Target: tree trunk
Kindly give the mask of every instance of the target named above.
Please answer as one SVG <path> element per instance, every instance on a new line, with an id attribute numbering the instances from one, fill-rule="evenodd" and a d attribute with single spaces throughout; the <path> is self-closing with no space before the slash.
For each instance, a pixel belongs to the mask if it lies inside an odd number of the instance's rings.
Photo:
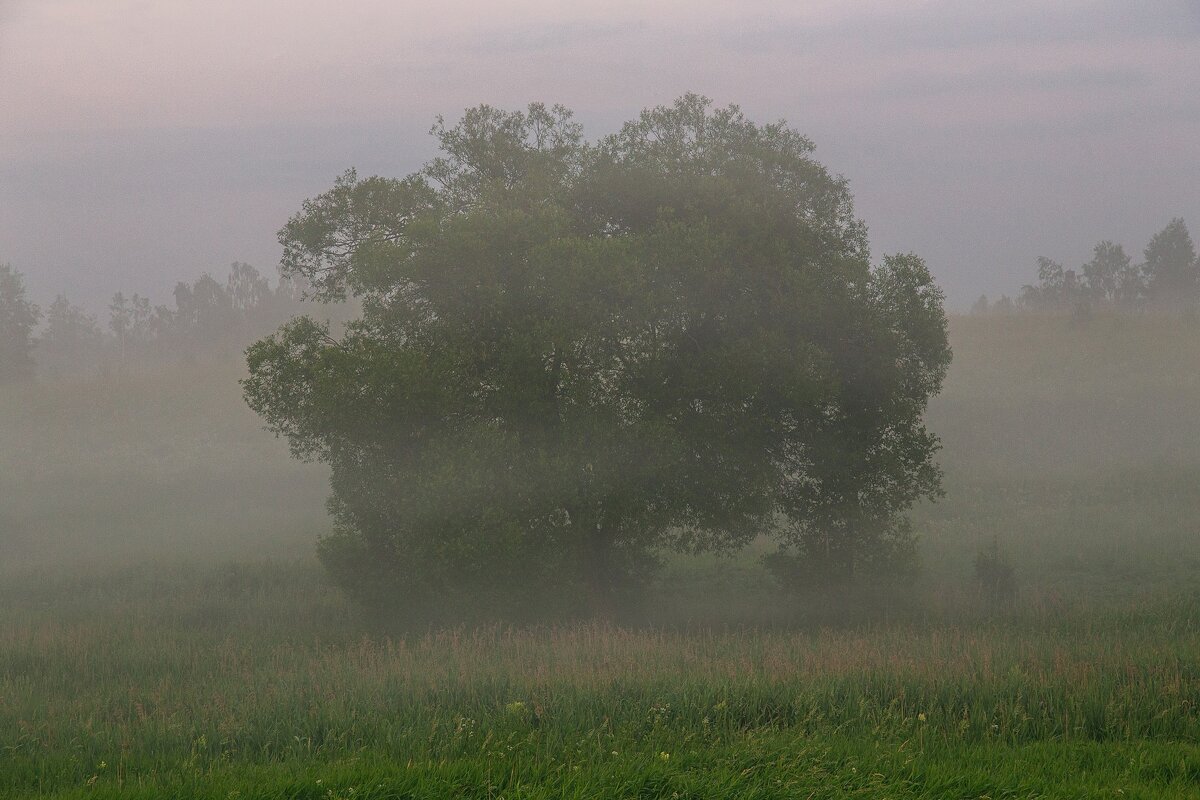
<path id="1" fill-rule="evenodd" d="M 618 576 L 612 550 L 613 539 L 602 523 L 602 513 L 572 512 L 572 519 L 578 525 L 579 535 L 577 568 L 587 595 L 587 605 L 592 615 L 600 619 L 612 619 L 616 610 L 616 581 Z"/>
<path id="2" fill-rule="evenodd" d="M 588 562 L 584 565 L 587 575 L 589 590 L 589 602 L 592 614 L 599 619 L 610 620 L 616 615 L 616 578 L 611 539 L 598 524 L 590 532 L 588 543 Z"/>

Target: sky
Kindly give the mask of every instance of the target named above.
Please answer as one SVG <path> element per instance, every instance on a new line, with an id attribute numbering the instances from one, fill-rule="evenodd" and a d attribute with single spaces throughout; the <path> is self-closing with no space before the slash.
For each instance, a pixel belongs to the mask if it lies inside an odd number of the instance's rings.
<path id="1" fill-rule="evenodd" d="M 763 122 L 785 119 L 816 142 L 818 160 L 848 179 L 877 257 L 896 251 L 924 256 L 955 309 L 965 309 L 980 294 L 1013 294 L 1033 278 L 1040 254 L 1078 267 L 1102 238 L 1122 242 L 1135 256 L 1172 217 L 1183 217 L 1200 236 L 1200 0 L 1071 0 L 989 3 L 967 0 L 667 2 L 612 0 L 494 2 L 374 0 L 0 0 L 0 258 L 24 273 L 34 300 L 45 305 L 59 292 L 98 311 L 118 289 L 166 303 L 176 282 L 209 271 L 223 277 L 231 261 L 246 261 L 273 275 L 281 252 L 275 234 L 306 198 L 322 193 L 349 166 L 361 174 L 405 175 L 436 154 L 429 128 L 439 113 L 450 120 L 477 103 L 520 109 L 531 101 L 559 102 L 574 110 L 590 138 L 600 137 L 647 108 L 694 90 Z"/>

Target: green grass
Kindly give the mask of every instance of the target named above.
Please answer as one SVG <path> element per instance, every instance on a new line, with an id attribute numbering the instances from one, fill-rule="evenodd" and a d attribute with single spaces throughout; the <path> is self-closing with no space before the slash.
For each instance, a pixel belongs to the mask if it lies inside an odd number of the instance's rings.
<path id="1" fill-rule="evenodd" d="M 902 586 L 835 596 L 786 599 L 766 580 L 755 551 L 732 558 L 672 559 L 637 628 L 588 624 L 528 629 L 462 629 L 395 638 L 373 629 L 329 586 L 312 558 L 314 537 L 324 528 L 325 471 L 293 462 L 238 401 L 236 366 L 202 365 L 129 376 L 0 388 L 0 797 L 418 798 L 1181 797 L 1200 795 L 1200 371 L 1200 330 L 1170 318 L 1099 318 L 1080 326 L 1061 318 L 953 319 L 956 360 L 928 419 L 944 439 L 947 497 L 914 513 L 922 539 L 922 571 Z M 998 609 L 971 584 L 971 559 L 994 536 L 1017 567 L 1018 597 Z"/>
<path id="2" fill-rule="evenodd" d="M 0 627 L 0 724 L 6 743 L 0 762 L 0 792 L 8 796 L 129 796 L 282 797 L 371 796 L 581 797 L 852 796 L 1115 796 L 1175 796 L 1200 779 L 1200 641 L 1194 597 L 1132 604 L 1111 612 L 1042 604 L 993 619 L 830 629 L 691 632 L 582 625 L 530 630 L 483 629 L 443 631 L 401 640 L 369 635 L 339 598 L 305 565 L 272 565 L 39 580 L 9 590 Z"/>

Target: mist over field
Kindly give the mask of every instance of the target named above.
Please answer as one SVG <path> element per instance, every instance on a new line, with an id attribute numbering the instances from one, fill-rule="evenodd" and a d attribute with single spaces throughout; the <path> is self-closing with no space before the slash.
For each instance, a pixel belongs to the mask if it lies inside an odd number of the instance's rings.
<path id="1" fill-rule="evenodd" d="M 147 3 L 16 0 L 0 7 L 0 799 L 43 798 L 832 798 L 1200 797 L 1200 254 L 1189 226 L 1200 222 L 1200 5 L 1184 0 L 1139 7 L 1099 0 L 986 8 L 960 0 L 892 3 L 472 3 Z"/>
<path id="2" fill-rule="evenodd" d="M 1026 594 L 1085 586 L 1135 594 L 1193 582 L 1200 546 L 1194 511 L 1200 466 L 1200 372 L 1200 339 L 1193 324 L 1170 316 L 1102 316 L 1081 325 L 1064 316 L 952 316 L 951 341 L 956 357 L 942 392 L 932 403 L 927 416 L 942 440 L 947 496 L 916 508 L 923 564 L 916 582 L 952 593 L 970 587 L 975 552 L 994 536 L 1007 548 Z M 328 528 L 323 504 L 329 488 L 326 468 L 289 459 L 286 445 L 268 433 L 244 403 L 237 382 L 245 370 L 233 354 L 190 365 L 158 364 L 132 374 L 60 377 L 4 387 L 3 446 L 6 479 L 4 570 L 10 577 L 62 567 L 74 571 L 162 561 L 222 567 L 246 560 L 312 561 L 312 543 Z M 741 567 L 754 568 L 754 558 L 741 558 Z"/>

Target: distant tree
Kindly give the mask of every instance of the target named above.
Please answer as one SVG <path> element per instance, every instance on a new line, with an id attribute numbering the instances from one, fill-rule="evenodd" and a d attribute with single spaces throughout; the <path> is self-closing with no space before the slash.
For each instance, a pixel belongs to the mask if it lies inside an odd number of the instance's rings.
<path id="1" fill-rule="evenodd" d="M 1066 284 L 1065 270 L 1061 264 L 1043 256 L 1037 258 L 1038 268 L 1039 287 L 1054 294 L 1061 294 Z"/>
<path id="2" fill-rule="evenodd" d="M 232 290 L 234 283 L 232 277 L 228 284 L 223 285 L 206 272 L 192 284 L 178 283 L 174 292 L 176 334 L 181 343 L 192 352 L 213 346 L 228 340 L 232 332 L 236 331 L 239 314 L 235 311 Z M 251 300 L 254 289 L 252 281 L 243 279 L 238 287 L 243 293 L 241 300 L 246 303 Z"/>
<path id="3" fill-rule="evenodd" d="M 193 282 L 179 281 L 173 291 L 174 307 L 152 304 L 148 298 L 135 294 L 131 298 L 119 291 L 109 305 L 109 329 L 121 363 L 136 359 L 182 357 L 186 362 L 203 353 L 215 353 L 243 347 L 256 336 L 272 329 L 299 311 L 302 282 L 282 280 L 277 290 L 251 265 L 235 261 L 224 283 L 206 272 Z"/>
<path id="4" fill-rule="evenodd" d="M 1143 265 L 1130 263 L 1117 272 L 1115 283 L 1114 301 L 1117 307 L 1126 310 L 1134 310 L 1144 305 L 1147 295 L 1146 279 Z"/>
<path id="5" fill-rule="evenodd" d="M 301 312 L 302 288 L 295 280 L 281 279 L 274 290 L 270 284 L 252 265 L 236 262 L 232 266 L 227 285 L 232 308 L 236 318 L 238 347 L 263 335 L 277 327 L 282 322 Z"/>
<path id="6" fill-rule="evenodd" d="M 1070 310 L 1078 314 L 1080 304 L 1087 303 L 1087 293 L 1083 282 L 1079 280 L 1075 271 L 1064 269 L 1062 264 L 1045 257 L 1038 257 L 1038 285 L 1023 285 L 1020 296 L 1020 303 L 1025 309 L 1035 311 L 1063 311 Z"/>
<path id="7" fill-rule="evenodd" d="M 990 309 L 988 299 L 986 294 L 982 294 L 971 307 L 971 314 L 976 315 L 980 315 L 987 314 Z"/>
<path id="8" fill-rule="evenodd" d="M 119 361 L 122 365 L 135 358 L 143 358 L 148 354 L 150 344 L 154 341 L 155 319 L 155 311 L 148 298 L 135 293 L 128 298 L 121 292 L 115 293 L 109 306 L 109 328 L 113 335 L 116 343 Z"/>
<path id="9" fill-rule="evenodd" d="M 1195 303 L 1200 285 L 1200 269 L 1194 244 L 1183 220 L 1176 217 L 1161 231 L 1154 235 L 1146 249 L 1144 270 L 1147 277 L 1147 287 L 1151 302 L 1160 307 L 1173 307 Z"/>
<path id="10" fill-rule="evenodd" d="M 269 283 L 252 265 L 235 261 L 231 266 L 231 270 L 226 287 L 232 309 L 244 319 L 252 315 L 266 303 L 271 294 Z"/>
<path id="11" fill-rule="evenodd" d="M 1021 290 L 1020 301 L 1023 306 L 1031 310 L 1041 311 L 1054 309 L 1061 306 L 1064 282 L 1064 270 L 1061 264 L 1045 257 L 1038 256 L 1038 283 L 1034 285 L 1024 285 Z"/>
<path id="12" fill-rule="evenodd" d="M 1099 243 L 1095 246 L 1092 259 L 1083 265 L 1082 269 L 1088 293 L 1092 298 L 1102 303 L 1113 303 L 1117 302 L 1122 280 L 1127 279 L 1131 268 L 1131 259 L 1125 252 L 1123 246 L 1106 240 Z"/>
<path id="13" fill-rule="evenodd" d="M 998 314 L 1007 314 L 1012 313 L 1015 309 L 1012 299 L 1006 295 L 1002 295 L 992 306 L 992 312 Z"/>
<path id="14" fill-rule="evenodd" d="M 275 287 L 265 299 L 259 310 L 255 315 L 252 329 L 259 337 L 275 328 L 284 321 L 312 309 L 311 305 L 305 306 L 305 300 L 309 295 L 311 288 L 307 280 L 298 275 L 281 275 Z M 352 309 L 342 309 L 339 318 L 343 321 L 355 317 Z"/>
<path id="15" fill-rule="evenodd" d="M 40 309 L 28 300 L 23 275 L 8 264 L 0 263 L 0 381 L 8 381 L 30 376 L 35 368 L 32 353 L 34 345 L 33 333 L 40 317 Z"/>
<path id="16" fill-rule="evenodd" d="M 282 274 L 273 292 L 274 302 L 289 305 L 296 305 L 304 301 L 311 292 L 311 284 L 300 275 Z"/>
<path id="17" fill-rule="evenodd" d="M 401 181 L 344 174 L 330 191 L 306 203 L 281 232 L 284 275 L 309 281 L 318 300 L 358 298 L 363 312 L 340 336 L 302 316 L 249 349 L 245 399 L 299 455 L 331 464 L 335 533 L 322 542 L 321 557 L 344 587 L 363 600 L 394 598 L 410 606 L 451 605 L 468 590 L 484 596 L 490 609 L 530 588 L 581 589 L 599 610 L 652 565 L 658 548 L 729 549 L 771 529 L 785 548 L 839 577 L 910 545 L 902 514 L 917 498 L 938 494 L 937 441 L 922 423 L 926 402 L 939 388 L 950 357 L 941 294 L 920 258 L 896 255 L 871 268 L 864 225 L 854 217 L 847 185 L 811 158 L 812 143 L 782 123 L 758 127 L 733 107 L 714 111 L 706 99 L 688 95 L 672 106 L 651 110 L 592 147 L 568 111 L 537 105 L 513 114 L 484 106 L 470 110 L 456 126 L 434 127 L 444 155 Z"/>
<path id="18" fill-rule="evenodd" d="M 173 344 L 173 336 L 177 326 L 175 311 L 163 304 L 156 304 L 151 310 L 147 327 L 148 335 L 154 344 L 155 354 L 164 355 L 170 350 Z"/>
<path id="19" fill-rule="evenodd" d="M 109 328 L 116 340 L 120 362 L 124 364 L 130 330 L 132 325 L 132 313 L 129 302 L 122 292 L 118 291 L 113 297 L 108 308 L 110 314 L 109 321 Z"/>
<path id="20" fill-rule="evenodd" d="M 95 317 L 88 314 L 81 308 L 71 304 L 65 295 L 59 294 L 47 309 L 45 316 L 46 327 L 37 342 L 36 355 L 40 369 L 52 374 L 60 374 L 84 371 L 95 368 L 100 364 L 104 348 L 104 336 Z"/>
<path id="21" fill-rule="evenodd" d="M 139 347 L 143 347 L 154 339 L 154 310 L 148 297 L 133 293 L 130 302 L 130 317 L 132 337 Z"/>
<path id="22" fill-rule="evenodd" d="M 998 538 L 994 537 L 978 551 L 974 561 L 974 574 L 982 595 L 990 604 L 1001 605 L 1010 602 L 1016 594 L 1015 569 L 1007 555 L 1000 546 Z"/>

